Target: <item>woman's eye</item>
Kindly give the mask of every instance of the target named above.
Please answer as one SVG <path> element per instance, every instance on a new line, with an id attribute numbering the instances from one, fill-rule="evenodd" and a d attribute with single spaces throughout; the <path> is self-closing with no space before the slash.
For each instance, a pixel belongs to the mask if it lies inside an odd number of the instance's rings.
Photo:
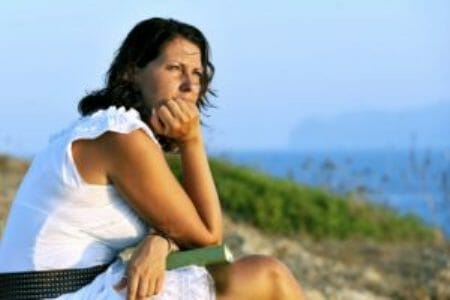
<path id="1" fill-rule="evenodd" d="M 180 66 L 176 65 L 169 65 L 168 68 L 168 70 L 172 70 L 170 71 L 175 70 L 180 70 Z"/>
<path id="2" fill-rule="evenodd" d="M 194 74 L 196 77 L 196 82 L 199 83 L 202 81 L 203 77 L 203 73 L 201 72 L 194 72 Z"/>

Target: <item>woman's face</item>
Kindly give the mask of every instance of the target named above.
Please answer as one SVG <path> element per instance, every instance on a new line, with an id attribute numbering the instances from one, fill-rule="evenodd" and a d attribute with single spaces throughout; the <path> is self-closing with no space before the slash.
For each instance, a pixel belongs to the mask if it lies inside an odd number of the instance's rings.
<path id="1" fill-rule="evenodd" d="M 199 47 L 191 42 L 181 37 L 177 37 L 164 45 L 161 50 L 159 56 L 144 67 L 136 69 L 134 81 L 137 87 L 142 93 L 145 103 L 148 108 L 156 107 L 164 101 L 175 98 L 190 102 L 195 104 L 199 98 L 201 87 L 201 78 L 203 75 L 203 70 L 201 60 L 201 55 Z"/>

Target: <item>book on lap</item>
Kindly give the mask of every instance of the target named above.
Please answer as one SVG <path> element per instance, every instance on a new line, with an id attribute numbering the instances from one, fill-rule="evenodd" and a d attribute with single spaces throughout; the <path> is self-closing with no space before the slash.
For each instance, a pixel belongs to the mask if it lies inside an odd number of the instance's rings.
<path id="1" fill-rule="evenodd" d="M 167 258 L 166 265 L 167 270 L 170 270 L 190 265 L 204 266 L 225 263 L 229 263 L 233 262 L 234 258 L 232 253 L 226 245 L 222 244 L 223 245 L 211 246 L 187 250 L 180 251 L 176 251 L 169 254 Z"/>

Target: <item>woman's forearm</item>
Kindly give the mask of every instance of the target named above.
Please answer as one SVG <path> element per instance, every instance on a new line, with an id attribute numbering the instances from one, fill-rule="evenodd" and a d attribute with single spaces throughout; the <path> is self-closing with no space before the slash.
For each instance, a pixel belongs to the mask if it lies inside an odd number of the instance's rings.
<path id="1" fill-rule="evenodd" d="M 203 142 L 203 138 L 200 134 L 198 138 L 190 140 L 179 145 L 183 172 L 183 185 L 187 193 L 191 199 L 200 217 L 211 234 L 215 243 L 221 243 L 223 238 L 222 227 L 222 216 L 219 198 L 217 192 L 214 181 L 212 176 Z"/>

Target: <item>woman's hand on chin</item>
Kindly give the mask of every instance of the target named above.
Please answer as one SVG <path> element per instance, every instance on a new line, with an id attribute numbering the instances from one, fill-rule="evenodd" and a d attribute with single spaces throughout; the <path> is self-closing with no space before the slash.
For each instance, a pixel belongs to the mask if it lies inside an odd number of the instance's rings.
<path id="1" fill-rule="evenodd" d="M 150 119 L 150 123 L 154 131 L 158 134 L 172 138 L 181 144 L 189 141 L 198 139 L 201 135 L 200 124 L 200 115 L 198 109 L 195 104 L 178 98 L 174 98 L 166 101 L 162 101 L 157 107 L 152 109 L 152 113 Z"/>

